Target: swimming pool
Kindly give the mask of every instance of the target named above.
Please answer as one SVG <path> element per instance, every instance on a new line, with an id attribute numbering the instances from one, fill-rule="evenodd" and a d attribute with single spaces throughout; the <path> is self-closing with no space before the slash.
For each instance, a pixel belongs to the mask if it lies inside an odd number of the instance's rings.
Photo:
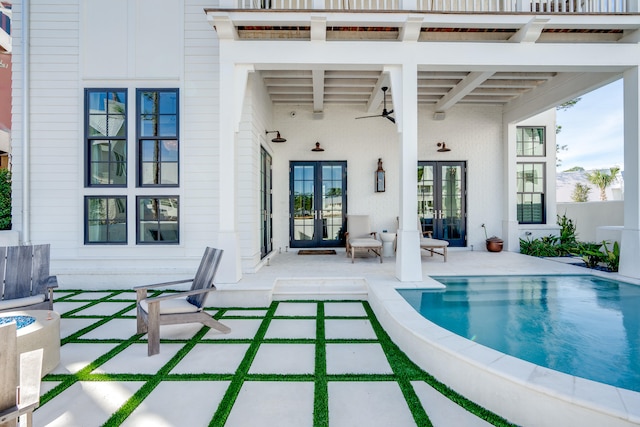
<path id="1" fill-rule="evenodd" d="M 446 286 L 446 290 L 398 289 L 399 293 L 424 317 L 436 324 L 461 336 L 509 355 L 568 374 L 640 392 L 640 287 L 588 275 L 574 276 L 499 276 L 433 277 Z"/>

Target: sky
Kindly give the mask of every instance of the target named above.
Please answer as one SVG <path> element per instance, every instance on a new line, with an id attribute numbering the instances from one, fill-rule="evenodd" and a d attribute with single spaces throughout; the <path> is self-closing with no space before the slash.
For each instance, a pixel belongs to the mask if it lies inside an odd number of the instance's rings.
<path id="1" fill-rule="evenodd" d="M 562 127 L 561 131 L 557 136 L 557 144 L 561 146 L 566 145 L 567 149 L 559 152 L 558 157 L 562 162 L 557 171 L 564 171 L 576 166 L 582 167 L 586 170 L 599 169 L 608 169 L 613 166 L 618 166 L 624 170 L 623 141 L 623 81 L 621 79 L 582 96 L 580 101 L 574 106 L 565 111 L 557 110 L 557 125 Z"/>

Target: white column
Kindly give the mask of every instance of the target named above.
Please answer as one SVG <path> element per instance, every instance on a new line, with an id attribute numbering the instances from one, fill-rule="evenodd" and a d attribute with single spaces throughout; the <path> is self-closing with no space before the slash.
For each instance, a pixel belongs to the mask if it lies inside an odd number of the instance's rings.
<path id="1" fill-rule="evenodd" d="M 503 186 L 502 193 L 504 196 L 502 233 L 504 242 L 504 249 L 515 252 L 519 251 L 519 232 L 517 216 L 517 177 L 516 168 L 517 164 L 516 145 L 516 125 L 513 123 L 506 123 L 504 130 L 503 138 L 504 144 L 503 151 L 504 155 L 503 164 Z"/>
<path id="2" fill-rule="evenodd" d="M 422 268 L 417 225 L 417 154 L 418 142 L 417 95 L 417 67 L 415 63 L 406 63 L 401 66 L 396 66 L 384 68 L 390 75 L 395 116 L 399 136 L 400 158 L 400 186 L 399 190 L 400 198 L 400 205 L 399 210 L 400 222 L 397 236 L 396 277 L 403 282 L 422 282 Z"/>
<path id="3" fill-rule="evenodd" d="M 640 124 L 640 77 L 639 68 L 636 67 L 625 72 L 623 76 L 624 86 L 624 227 L 621 240 L 619 273 L 625 276 L 636 278 L 640 278 L 640 264 L 637 259 L 640 252 L 640 174 L 638 169 L 640 165 Z"/>
<path id="4" fill-rule="evenodd" d="M 219 142 L 219 220 L 218 247 L 225 251 L 216 278 L 218 283 L 237 283 L 242 277 L 240 247 L 236 224 L 236 183 L 237 179 L 236 164 L 236 137 L 239 127 L 239 122 L 247 84 L 248 74 L 253 67 L 224 62 L 221 53 L 220 78 Z M 221 41 L 221 50 L 225 42 Z"/>

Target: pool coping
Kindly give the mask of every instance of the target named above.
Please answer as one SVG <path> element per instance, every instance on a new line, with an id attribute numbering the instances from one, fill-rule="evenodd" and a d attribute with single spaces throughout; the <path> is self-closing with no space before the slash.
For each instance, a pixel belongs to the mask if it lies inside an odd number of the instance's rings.
<path id="1" fill-rule="evenodd" d="M 460 394 L 516 424 L 546 426 L 569 425 L 594 426 L 627 426 L 640 425 L 640 393 L 558 372 L 505 354 L 459 336 L 425 319 L 398 293 L 396 289 L 427 288 L 442 288 L 441 284 L 430 278 L 421 283 L 400 283 L 391 286 L 387 283 L 368 282 L 369 302 L 380 322 L 392 339 L 415 363 Z"/>

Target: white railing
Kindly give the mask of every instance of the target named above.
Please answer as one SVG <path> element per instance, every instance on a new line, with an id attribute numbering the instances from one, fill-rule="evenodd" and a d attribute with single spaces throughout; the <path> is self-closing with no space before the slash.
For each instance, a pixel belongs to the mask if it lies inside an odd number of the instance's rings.
<path id="1" fill-rule="evenodd" d="M 521 12 L 544 13 L 637 13 L 640 9 L 640 0 L 219 0 L 222 8 L 281 10 L 350 10 L 354 11 L 409 10 L 414 10 L 438 12 Z"/>

